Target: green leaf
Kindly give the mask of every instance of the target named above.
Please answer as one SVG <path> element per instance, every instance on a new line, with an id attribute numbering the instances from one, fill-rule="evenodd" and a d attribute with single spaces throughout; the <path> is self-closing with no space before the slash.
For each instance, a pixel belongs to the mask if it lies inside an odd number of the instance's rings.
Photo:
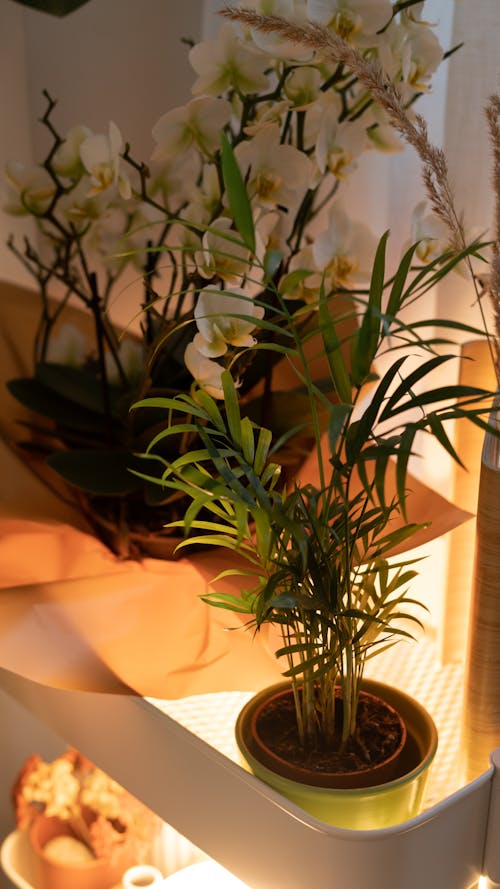
<path id="1" fill-rule="evenodd" d="M 340 436 L 346 420 L 352 411 L 352 406 L 344 403 L 339 403 L 331 406 L 329 410 L 328 435 L 330 450 L 333 455 L 337 449 L 338 440 Z"/>
<path id="2" fill-rule="evenodd" d="M 226 134 L 222 131 L 221 138 L 221 160 L 223 180 L 229 203 L 236 227 L 244 242 L 253 255 L 255 251 L 255 233 L 251 206 L 243 178 L 230 143 Z"/>
<path id="3" fill-rule="evenodd" d="M 350 404 L 352 396 L 351 384 L 341 349 L 341 345 L 336 331 L 334 322 L 330 314 L 323 286 L 322 285 L 320 295 L 319 314 L 320 330 L 334 385 L 340 401 Z"/>
<path id="4" fill-rule="evenodd" d="M 397 359 L 390 367 L 379 382 L 374 392 L 366 409 L 360 418 L 356 423 L 352 423 L 349 429 L 348 440 L 349 448 L 348 453 L 348 457 L 351 462 L 355 460 L 374 429 L 378 413 L 384 401 L 388 391 L 394 379 L 399 373 L 401 367 L 406 359 L 404 356 Z"/>
<path id="5" fill-rule="evenodd" d="M 253 466 L 255 455 L 255 444 L 253 427 L 249 417 L 244 417 L 241 422 L 241 443 L 243 454 L 248 463 Z"/>
<path id="6" fill-rule="evenodd" d="M 34 378 L 21 378 L 8 381 L 7 386 L 10 393 L 22 404 L 34 412 L 53 420 L 60 430 L 71 430 L 84 433 L 96 438 L 103 438 L 103 418 L 101 414 L 87 410 L 60 396 Z"/>
<path id="7" fill-rule="evenodd" d="M 265 252 L 264 263 L 265 282 L 266 284 L 273 280 L 274 277 L 278 271 L 283 259 L 283 253 L 279 250 L 275 249 L 271 249 Z"/>
<path id="8" fill-rule="evenodd" d="M 447 434 L 441 421 L 435 413 L 430 413 L 427 417 L 428 424 L 433 435 L 456 463 L 465 468 L 463 463 L 451 442 Z"/>
<path id="9" fill-rule="evenodd" d="M 200 597 L 202 601 L 212 606 L 232 611 L 236 613 L 247 614 L 254 614 L 254 609 L 251 601 L 247 601 L 242 597 L 230 594 L 223 594 L 214 592 Z"/>
<path id="10" fill-rule="evenodd" d="M 227 422 L 232 439 L 237 445 L 241 445 L 241 435 L 242 437 L 240 410 L 236 388 L 230 372 L 226 370 L 221 373 L 221 378 L 224 395 L 224 400 L 226 411 Z"/>
<path id="11" fill-rule="evenodd" d="M 396 466 L 396 480 L 398 500 L 402 510 L 403 516 L 406 520 L 406 481 L 409 459 L 412 454 L 412 449 L 414 440 L 418 429 L 414 426 L 408 426 L 403 432 L 401 437 Z"/>
<path id="12" fill-rule="evenodd" d="M 476 399 L 484 396 L 484 390 L 474 387 L 462 385 L 449 385 L 430 390 L 426 392 L 417 393 L 408 401 L 391 410 L 391 418 L 413 406 L 423 407 L 424 405 L 435 404 L 439 402 L 470 397 Z M 456 410 L 460 411 L 460 405 L 458 405 Z"/>
<path id="13" fill-rule="evenodd" d="M 400 263 L 394 278 L 386 308 L 386 314 L 391 318 L 397 315 L 403 302 L 402 296 L 405 283 L 409 273 L 414 255 L 418 247 L 418 243 L 411 246 L 404 255 Z"/>
<path id="14" fill-rule="evenodd" d="M 71 484 L 88 493 L 100 495 L 114 496 L 128 494 L 141 489 L 142 483 L 139 478 L 130 472 L 131 467 L 139 469 L 140 465 L 140 459 L 136 458 L 128 451 L 124 449 L 115 449 L 97 450 L 75 450 L 59 451 L 50 455 L 47 460 L 49 466 Z"/>
<path id="15" fill-rule="evenodd" d="M 36 366 L 35 377 L 43 386 L 72 403 L 94 412 L 103 414 L 105 412 L 102 387 L 95 374 L 83 368 L 54 363 L 41 363 Z M 119 416 L 115 408 L 119 398 L 123 393 L 115 387 L 108 386 L 112 412 L 115 416 Z"/>
<path id="16" fill-rule="evenodd" d="M 435 356 L 422 364 L 406 377 L 402 381 L 390 396 L 379 418 L 381 422 L 392 417 L 394 413 L 398 413 L 400 411 L 419 404 L 419 396 L 411 393 L 412 388 L 422 379 L 423 379 L 433 370 L 455 357 L 450 355 L 443 355 L 441 356 Z M 405 403 L 404 407 L 395 407 L 400 399 L 409 392 L 411 395 L 411 400 Z"/>
<path id="17" fill-rule="evenodd" d="M 379 241 L 374 261 L 371 278 L 368 301 L 358 333 L 352 338 L 351 365 L 351 373 L 354 384 L 360 386 L 365 380 L 369 372 L 379 344 L 379 338 L 381 319 L 382 298 L 384 287 L 386 246 L 389 232 L 386 232 Z"/>
<path id="18" fill-rule="evenodd" d="M 203 390 L 201 388 L 196 395 L 196 400 L 203 408 L 216 428 L 224 433 L 225 431 L 225 425 L 220 411 L 214 399 Z"/>
<path id="19" fill-rule="evenodd" d="M 255 472 L 259 475 L 261 475 L 263 471 L 268 458 L 269 451 L 272 441 L 272 435 L 271 431 L 261 426 L 259 433 L 254 461 L 254 466 Z"/>
<path id="20" fill-rule="evenodd" d="M 279 293 L 285 295 L 285 296 L 296 289 L 299 284 L 313 274 L 312 271 L 305 269 L 296 269 L 283 277 L 279 284 Z"/>

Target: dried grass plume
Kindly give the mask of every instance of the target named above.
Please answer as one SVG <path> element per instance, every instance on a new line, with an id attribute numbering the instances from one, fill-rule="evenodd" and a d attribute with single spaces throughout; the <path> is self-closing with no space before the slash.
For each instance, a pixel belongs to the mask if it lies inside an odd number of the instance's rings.
<path id="1" fill-rule="evenodd" d="M 462 223 L 456 212 L 444 153 L 430 143 L 426 121 L 418 114 L 410 119 L 399 90 L 376 60 L 368 60 L 356 49 L 335 33 L 321 25 L 310 22 L 305 24 L 292 22 L 275 15 L 266 16 L 249 9 L 228 6 L 221 13 L 224 17 L 265 33 L 278 33 L 288 40 L 311 48 L 323 56 L 346 66 L 371 93 L 374 99 L 385 109 L 390 122 L 406 142 L 414 147 L 421 160 L 423 181 L 433 210 L 449 228 L 452 246 L 460 251 L 466 246 Z"/>
<path id="2" fill-rule="evenodd" d="M 376 60 L 368 60 L 356 49 L 335 33 L 321 25 L 312 22 L 296 23 L 275 15 L 262 15 L 250 9 L 228 6 L 220 13 L 227 18 L 264 33 L 277 33 L 292 42 L 311 48 L 325 58 L 344 65 L 351 71 L 385 110 L 390 123 L 407 143 L 415 149 L 420 159 L 423 183 L 433 211 L 446 225 L 450 233 L 450 247 L 459 252 L 466 248 L 467 244 L 462 221 L 456 210 L 445 156 L 442 150 L 430 143 L 426 121 L 419 114 L 409 115 L 399 90 Z M 497 198 L 496 219 L 496 247 L 494 251 L 490 289 L 493 302 L 495 319 L 495 343 L 488 336 L 497 378 L 500 385 L 500 98 L 495 96 L 490 99 L 487 111 L 494 156 L 494 187 Z M 472 269 L 470 258 L 466 258 L 486 332 L 487 326 L 481 301 L 481 289 Z"/>

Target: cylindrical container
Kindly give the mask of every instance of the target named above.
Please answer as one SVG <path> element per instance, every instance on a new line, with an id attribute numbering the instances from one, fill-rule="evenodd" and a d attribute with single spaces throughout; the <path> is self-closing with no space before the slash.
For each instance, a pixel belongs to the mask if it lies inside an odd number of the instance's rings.
<path id="1" fill-rule="evenodd" d="M 406 724 L 407 734 L 405 746 L 399 762 L 400 775 L 385 783 L 355 788 L 335 787 L 328 781 L 326 786 L 320 786 L 310 780 L 306 783 L 302 776 L 296 780 L 284 776 L 264 762 L 260 754 L 258 737 L 253 729 L 253 714 L 263 700 L 287 687 L 285 683 L 280 683 L 256 694 L 243 708 L 236 723 L 236 739 L 243 760 L 256 776 L 319 820 L 334 826 L 361 830 L 382 829 L 410 819 L 419 813 L 422 803 L 427 776 L 437 748 L 437 732 L 431 717 L 419 703 L 398 689 L 368 679 L 363 681 L 362 688 L 380 697 L 397 710 Z"/>
<path id="2" fill-rule="evenodd" d="M 500 746 L 500 506 L 500 438 L 487 432 L 482 453 L 477 515 L 475 558 L 465 688 L 463 726 L 463 745 L 466 779 L 471 780 L 488 768 L 491 751 Z M 500 424 L 500 417 L 497 409 L 496 424 Z"/>
<path id="3" fill-rule="evenodd" d="M 145 889 L 145 887 L 150 887 L 159 886 L 164 884 L 164 879 L 162 874 L 157 867 L 147 864 L 139 864 L 128 869 L 122 877 L 122 889 Z"/>
<path id="4" fill-rule="evenodd" d="M 42 814 L 35 819 L 30 829 L 29 837 L 33 853 L 37 889 L 111 889 L 120 883 L 123 873 L 131 864 L 133 859 L 129 849 L 119 850 L 112 860 L 94 858 L 89 860 L 72 863 L 68 861 L 56 861 L 46 853 L 45 848 L 50 840 L 60 836 L 75 837 L 68 823 L 56 817 L 48 817 Z"/>

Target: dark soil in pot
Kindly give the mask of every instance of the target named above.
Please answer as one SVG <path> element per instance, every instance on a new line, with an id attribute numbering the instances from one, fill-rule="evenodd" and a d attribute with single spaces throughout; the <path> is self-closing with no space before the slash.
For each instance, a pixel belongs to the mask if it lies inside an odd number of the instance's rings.
<path id="1" fill-rule="evenodd" d="M 364 691 L 360 693 L 356 734 L 342 751 L 333 748 L 303 749 L 299 740 L 292 692 L 288 689 L 282 689 L 256 709 L 252 719 L 253 751 L 257 756 L 256 746 L 259 747 L 258 758 L 262 763 L 285 777 L 311 784 L 343 787 L 376 785 L 392 780 L 401 774 L 401 761 L 407 740 L 406 725 L 394 708 L 380 698 Z M 339 738 L 342 716 L 342 702 L 338 693 L 337 720 Z"/>

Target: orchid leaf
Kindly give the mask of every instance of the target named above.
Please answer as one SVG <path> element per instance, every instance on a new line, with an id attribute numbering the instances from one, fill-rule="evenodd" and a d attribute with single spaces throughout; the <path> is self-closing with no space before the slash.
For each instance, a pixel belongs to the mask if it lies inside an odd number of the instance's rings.
<path id="1" fill-rule="evenodd" d="M 243 178 L 227 135 L 223 132 L 221 136 L 221 159 L 223 180 L 236 227 L 244 243 L 253 255 L 255 252 L 255 233 L 251 206 Z"/>
<path id="2" fill-rule="evenodd" d="M 48 465 L 67 481 L 86 492 L 98 495 L 114 496 L 127 494 L 141 489 L 141 482 L 138 477 L 130 472 L 131 467 L 140 468 L 140 460 L 132 456 L 126 449 L 104 449 L 68 450 L 55 452 L 47 458 Z"/>
<path id="3" fill-rule="evenodd" d="M 62 17 L 70 13 L 85 4 L 89 0 L 16 0 L 16 2 L 34 9 L 45 12 L 58 17 Z"/>
<path id="4" fill-rule="evenodd" d="M 62 435 L 65 429 L 72 430 L 76 433 L 84 433 L 89 435 L 98 436 L 102 435 L 103 425 L 103 419 L 102 412 L 87 409 L 75 402 L 69 400 L 46 386 L 36 378 L 21 378 L 8 381 L 7 386 L 10 393 L 24 406 L 37 413 L 54 421 Z"/>

